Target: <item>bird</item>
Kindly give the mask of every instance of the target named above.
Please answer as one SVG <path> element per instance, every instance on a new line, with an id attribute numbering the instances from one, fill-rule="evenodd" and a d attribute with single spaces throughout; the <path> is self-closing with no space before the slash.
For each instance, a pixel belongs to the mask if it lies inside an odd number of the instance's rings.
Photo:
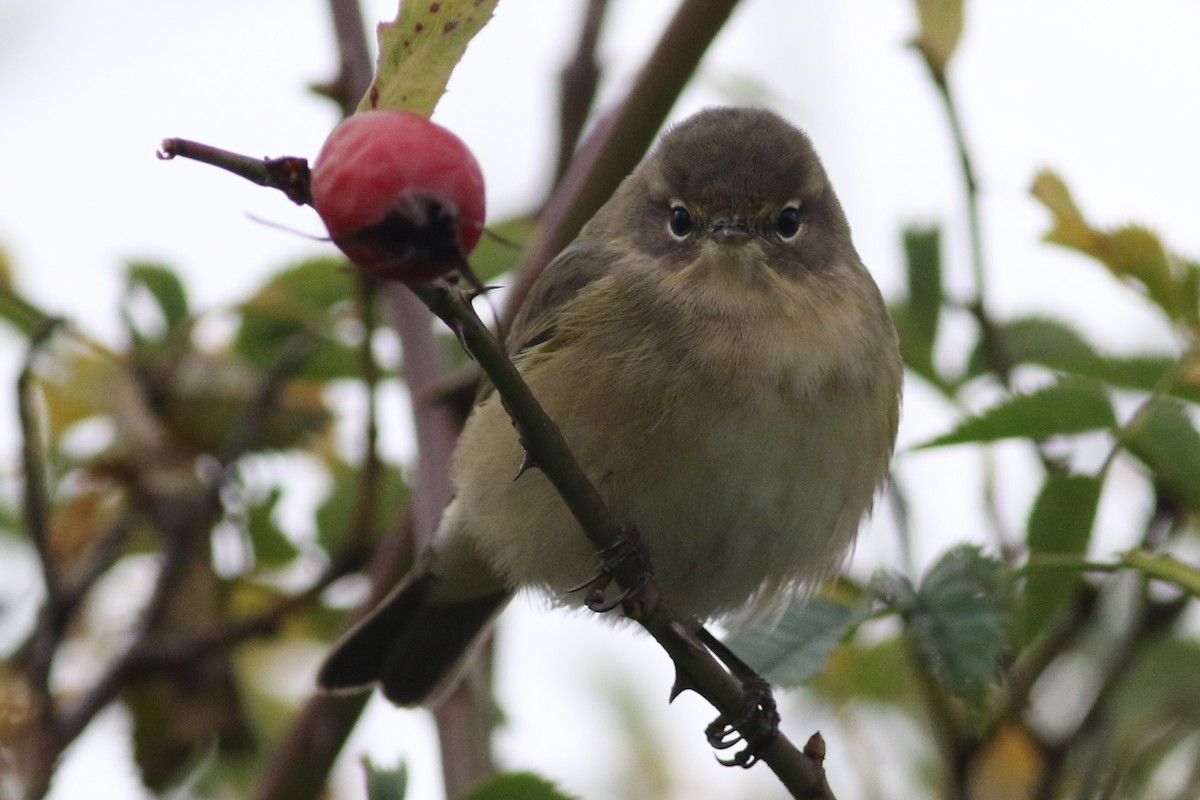
<path id="1" fill-rule="evenodd" d="M 649 554 L 657 587 L 677 612 L 697 621 L 750 619 L 802 595 L 843 561 L 889 472 L 900 412 L 902 368 L 897 335 L 881 293 L 853 245 L 846 216 L 809 136 L 773 111 L 754 107 L 712 107 L 669 127 L 638 166 L 532 285 L 506 336 L 510 357 L 617 520 L 634 525 Z M 317 675 L 327 692 L 362 691 L 378 685 L 387 699 L 399 706 L 429 705 L 453 687 L 476 645 L 517 591 L 529 587 L 568 607 L 583 602 L 575 588 L 603 562 L 543 473 L 527 466 L 523 447 L 496 393 L 484 388 L 466 422 L 452 459 L 453 494 L 428 548 L 396 588 L 334 645 Z"/>

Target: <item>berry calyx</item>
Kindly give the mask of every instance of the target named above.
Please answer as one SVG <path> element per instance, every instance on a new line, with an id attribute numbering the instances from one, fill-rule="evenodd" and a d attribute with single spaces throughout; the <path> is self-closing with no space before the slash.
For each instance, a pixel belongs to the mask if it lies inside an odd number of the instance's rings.
<path id="1" fill-rule="evenodd" d="M 311 175 L 312 201 L 335 244 L 360 268 L 378 278 L 409 283 L 425 281 L 465 267 L 465 256 L 473 249 L 482 234 L 485 210 L 484 184 L 479 164 L 464 143 L 450 131 L 420 115 L 398 111 L 365 111 L 349 117 L 333 130 L 316 158 Z"/>

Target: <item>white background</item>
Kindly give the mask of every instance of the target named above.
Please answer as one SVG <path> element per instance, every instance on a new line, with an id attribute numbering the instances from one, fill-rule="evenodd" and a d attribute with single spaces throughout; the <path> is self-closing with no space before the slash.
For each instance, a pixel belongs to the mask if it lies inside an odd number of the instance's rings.
<path id="1" fill-rule="evenodd" d="M 251 221 L 248 213 L 319 235 L 315 214 L 216 170 L 185 162 L 158 162 L 153 151 L 164 136 L 182 136 L 256 155 L 313 155 L 338 117 L 333 105 L 305 92 L 305 84 L 330 78 L 336 65 L 327 8 L 316 0 L 215 0 L 202 4 L 169 0 L 0 0 L 0 241 L 23 292 L 106 342 L 120 343 L 116 307 L 125 260 L 155 258 L 181 269 L 196 308 L 216 307 L 240 299 L 278 267 L 327 247 Z M 1047 165 L 1062 174 L 1088 217 L 1099 224 L 1147 222 L 1179 253 L 1200 258 L 1200 46 L 1200 8 L 1184 0 L 981 2 L 969 6 L 966 33 L 951 74 L 981 182 L 991 301 L 998 318 L 1040 310 L 1075 322 L 1114 353 L 1170 347 L 1170 333 L 1156 316 L 1087 260 L 1040 243 L 1049 216 L 1027 193 L 1036 170 Z M 900 229 L 908 223 L 945 224 L 949 291 L 965 298 L 971 293 L 961 188 L 944 117 L 918 57 L 905 45 L 917 29 L 909 2 L 824 3 L 813 0 L 746 0 L 705 60 L 699 76 L 671 116 L 676 119 L 706 104 L 752 100 L 767 103 L 810 132 L 847 209 L 860 251 L 889 298 L 902 288 Z M 520 600 L 504 619 L 498 679 L 509 722 L 498 743 L 505 765 L 538 770 L 587 798 L 640 796 L 619 775 L 618 742 L 605 743 L 619 715 L 611 703 L 613 686 L 633 682 L 656 740 L 676 757 L 679 781 L 717 797 L 778 793 L 765 768 L 745 773 L 716 767 L 700 733 L 712 712 L 697 701 L 663 704 L 672 678 L 664 655 L 634 634 Z M 553 157 L 557 71 L 574 46 L 583 3 L 504 0 L 495 19 L 471 46 L 434 118 L 461 134 L 483 163 L 493 220 L 528 209 L 544 195 Z M 951 417 L 927 389 L 909 381 L 897 473 L 914 498 L 918 561 L 924 565 L 950 541 L 985 538 L 976 508 L 978 464 L 959 453 L 905 455 L 904 447 L 945 429 Z M 98 721 L 66 758 L 52 797 L 140 797 L 128 755 L 123 714 L 113 710 Z M 394 712 L 375 704 L 347 750 L 409 761 L 416 800 L 438 797 L 430 728 L 422 712 Z M 601 43 L 605 103 L 619 98 L 676 4 L 662 0 L 616 0 Z M 1098 548 L 1124 541 L 1149 498 L 1135 480 L 1116 481 L 1105 496 Z M 1020 526 L 1038 478 L 1019 453 L 1000 450 L 1006 522 Z M 898 567 L 894 535 L 883 518 L 862 537 L 852 568 L 865 576 L 878 564 Z M 831 735 L 830 778 L 846 796 L 856 796 L 863 752 L 847 753 Z M 0 469 L 6 479 L 16 473 L 16 425 L 10 390 L 0 390 Z M 0 329 L 0 387 L 14 386 L 21 341 Z M 835 724 L 828 711 L 785 709 L 794 737 Z M 954 319 L 941 358 L 959 364 L 969 326 Z M 881 741 L 877 760 L 884 765 L 908 761 L 912 747 Z M 304 692 L 313 662 L 279 677 L 285 691 Z M 339 787 L 358 790 L 353 754 L 338 772 Z M 367 3 L 367 20 L 391 17 L 395 6 L 378 0 Z M 408 452 L 404 430 L 389 432 L 391 452 Z"/>

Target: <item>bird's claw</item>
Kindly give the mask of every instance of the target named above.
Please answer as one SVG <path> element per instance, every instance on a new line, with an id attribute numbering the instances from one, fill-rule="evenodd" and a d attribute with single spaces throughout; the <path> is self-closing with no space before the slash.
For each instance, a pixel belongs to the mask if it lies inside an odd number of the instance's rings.
<path id="1" fill-rule="evenodd" d="M 602 560 L 595 573 L 585 581 L 569 589 L 568 594 L 588 589 L 584 603 L 590 610 L 600 613 L 608 612 L 629 601 L 637 598 L 649 582 L 653 574 L 647 550 L 636 529 L 628 525 L 622 525 L 615 542 L 597 553 Z M 630 558 L 636 559 L 639 570 L 638 578 L 612 597 L 607 597 L 607 591 L 618 568 Z"/>
<path id="2" fill-rule="evenodd" d="M 723 714 L 707 727 L 705 732 L 709 745 L 718 750 L 727 750 L 743 742 L 745 746 L 728 758 L 716 758 L 724 766 L 748 768 L 761 760 L 763 752 L 779 732 L 780 716 L 769 686 L 764 680 L 756 677 L 743 680 L 744 705 L 734 718 L 728 718 Z"/>

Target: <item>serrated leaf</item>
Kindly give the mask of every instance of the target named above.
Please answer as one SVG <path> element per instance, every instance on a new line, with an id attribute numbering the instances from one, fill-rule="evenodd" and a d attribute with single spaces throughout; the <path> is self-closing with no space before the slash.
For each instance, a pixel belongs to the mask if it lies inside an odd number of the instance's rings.
<path id="1" fill-rule="evenodd" d="M 1066 435 L 1111 428 L 1117 424 L 1109 396 L 1097 382 L 1070 378 L 1029 394 L 1015 396 L 975 416 L 963 421 L 952 431 L 921 445 L 916 449 L 971 443 L 991 442 L 1011 438 L 1043 439 L 1051 436 Z"/>
<path id="2" fill-rule="evenodd" d="M 173 270 L 161 264 L 146 262 L 133 262 L 128 265 L 126 273 L 127 281 L 126 294 L 139 287 L 144 288 L 153 299 L 162 316 L 167 335 L 187 318 L 189 313 L 189 306 L 185 289 L 181 280 Z"/>
<path id="3" fill-rule="evenodd" d="M 366 792 L 368 800 L 404 800 L 407 794 L 407 767 L 402 761 L 395 767 L 383 767 L 375 763 L 368 757 L 363 757 L 361 761 L 363 767 L 366 786 Z"/>
<path id="4" fill-rule="evenodd" d="M 1169 554 L 1163 553 L 1150 553 L 1136 549 L 1124 552 L 1121 557 L 1122 562 L 1135 568 L 1147 576 L 1172 583 L 1189 594 L 1200 597 L 1200 567 L 1186 563 Z"/>
<path id="5" fill-rule="evenodd" d="M 910 606 L 901 608 L 908 634 L 929 662 L 939 682 L 949 693 L 977 700 L 995 675 L 1005 640 L 1003 627 L 1005 594 L 1000 562 L 984 555 L 976 546 L 962 545 L 949 550 L 925 575 Z"/>
<path id="6" fill-rule="evenodd" d="M 913 43 L 924 55 L 930 67 L 939 76 L 943 76 L 960 39 L 963 26 L 963 0 L 917 0 L 916 4 L 920 26 L 920 33 Z"/>
<path id="7" fill-rule="evenodd" d="M 359 106 L 359 110 L 380 109 L 403 110 L 429 116 L 442 95 L 451 74 L 471 40 L 491 18 L 498 0 L 442 0 L 438 2 L 402 2 L 393 23 L 380 23 L 378 30 L 379 53 L 375 78 L 371 87 Z"/>
<path id="8" fill-rule="evenodd" d="M 1027 542 L 1031 558 L 1046 554 L 1083 556 L 1087 552 L 1103 482 L 1095 476 L 1051 474 L 1047 478 L 1032 508 L 1027 528 Z M 1078 591 L 1083 579 L 1078 571 L 1056 570 L 1033 570 L 1026 580 L 1019 627 L 1023 640 L 1028 641 L 1044 628 Z"/>
<path id="9" fill-rule="evenodd" d="M 574 800 L 572 796 L 564 793 L 551 782 L 532 772 L 511 772 L 497 775 L 486 780 L 467 794 L 463 800 Z"/>
<path id="10" fill-rule="evenodd" d="M 1126 449 L 1151 469 L 1156 485 L 1174 499 L 1193 510 L 1200 510 L 1200 436 L 1183 404 L 1171 398 L 1157 398 L 1145 411 L 1138 420 L 1123 432 L 1122 443 Z"/>
<path id="11" fill-rule="evenodd" d="M 863 612 L 837 600 L 818 596 L 788 610 L 777 620 L 771 619 L 756 625 L 740 628 L 725 643 L 748 664 L 774 684 L 783 688 L 799 686 L 824 667 L 829 655 L 849 632 L 862 621 Z"/>
<path id="12" fill-rule="evenodd" d="M 1064 363 L 1074 365 L 1095 359 L 1096 355 L 1091 346 L 1074 328 L 1061 321 L 1043 317 L 1022 317 L 996 325 L 996 334 L 1002 342 L 1007 356 L 1014 364 L 1033 363 L 1067 371 L 1074 371 L 1060 365 Z M 968 360 L 964 380 L 983 374 L 987 369 L 987 361 L 978 346 Z"/>
<path id="13" fill-rule="evenodd" d="M 1164 355 L 1144 355 L 1125 357 L 1112 357 L 1098 354 L 1078 332 L 1063 322 L 1042 317 L 1021 317 L 998 326 L 996 334 L 1002 338 L 1007 356 L 1016 364 L 1033 364 L 1081 377 L 1091 378 L 1115 387 L 1151 391 L 1157 387 L 1165 373 L 1174 367 L 1175 358 Z M 1171 394 L 1200 402 L 1200 373 L 1183 373 L 1172 387 Z M 987 366 L 982 355 L 977 348 L 969 360 L 964 380 L 982 374 Z"/>
<path id="14" fill-rule="evenodd" d="M 1030 191 L 1054 216 L 1052 228 L 1044 237 L 1046 241 L 1064 246 L 1089 256 L 1103 263 L 1115 277 L 1137 281 L 1149 297 L 1171 320 L 1195 323 L 1198 311 L 1195 302 L 1195 292 L 1188 289 L 1197 279 L 1185 264 L 1177 264 L 1171 258 L 1157 235 L 1141 225 L 1126 225 L 1111 229 L 1100 229 L 1089 224 L 1083 216 L 1062 179 L 1051 171 L 1043 170 L 1036 176 Z"/>

